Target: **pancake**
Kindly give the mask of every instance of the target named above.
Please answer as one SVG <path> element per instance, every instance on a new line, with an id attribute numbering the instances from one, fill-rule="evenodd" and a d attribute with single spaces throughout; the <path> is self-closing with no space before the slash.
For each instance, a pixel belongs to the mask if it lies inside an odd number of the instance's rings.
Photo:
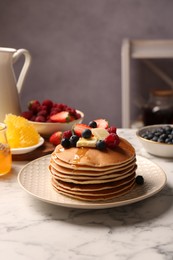
<path id="1" fill-rule="evenodd" d="M 123 187 L 127 185 L 126 184 L 130 185 L 130 183 L 133 183 L 134 179 L 134 174 L 131 176 L 127 177 L 123 180 L 113 181 L 109 183 L 89 184 L 77 184 L 68 183 L 58 180 L 52 179 L 52 181 L 55 187 L 61 188 L 67 190 L 69 190 L 70 193 L 74 193 L 91 194 L 89 195 L 98 194 L 102 193 L 101 194 L 105 193 L 105 191 L 109 190 L 109 193 L 111 189 L 113 192 L 117 191 Z"/>
<path id="2" fill-rule="evenodd" d="M 77 175 L 75 173 L 75 176 L 62 174 L 61 173 L 57 171 L 51 166 L 49 168 L 54 178 L 58 180 L 62 180 L 67 182 L 76 183 L 83 183 L 81 184 L 90 183 L 103 183 L 110 182 L 123 179 L 124 178 L 131 175 L 135 172 L 136 168 L 136 164 L 135 166 L 133 166 L 129 169 L 124 172 L 124 171 L 119 172 L 119 174 L 114 173 L 102 175 L 102 176 L 89 176 Z"/>
<path id="3" fill-rule="evenodd" d="M 102 171 L 96 171 L 95 168 L 89 167 L 91 168 L 84 168 L 86 167 L 81 168 L 81 167 L 72 168 L 72 169 L 64 167 L 61 166 L 61 162 L 59 161 L 54 162 L 53 160 L 50 160 L 50 164 L 56 171 L 65 175 L 80 176 L 80 175 L 85 176 L 102 176 L 106 174 L 107 175 L 111 173 L 113 173 L 117 175 L 120 174 L 122 174 L 121 171 L 125 172 L 127 170 L 133 167 L 133 165 L 136 165 L 136 159 L 135 159 L 130 162 L 130 163 L 126 165 L 122 164 L 122 166 L 116 167 L 107 168 L 105 167 L 102 168 Z"/>
<path id="4" fill-rule="evenodd" d="M 55 153 L 53 153 L 51 157 L 52 161 L 54 161 L 56 165 L 57 165 L 66 171 L 73 172 L 78 171 L 80 170 L 84 172 L 87 171 L 96 171 L 101 173 L 107 171 L 118 171 L 123 167 L 128 167 L 132 162 L 136 161 L 136 159 L 135 155 L 131 158 L 125 161 L 126 162 L 119 163 L 116 165 L 109 166 L 97 167 L 94 166 L 94 167 L 86 165 L 73 164 L 69 164 L 65 162 L 58 159 Z"/>
<path id="5" fill-rule="evenodd" d="M 123 162 L 124 163 L 134 157 L 135 153 L 135 151 L 131 144 L 129 142 L 122 138 L 120 138 L 120 142 L 116 149 L 110 149 L 108 148 L 103 151 L 101 151 L 97 149 L 95 149 L 84 147 L 79 148 L 75 147 L 71 147 L 70 149 L 66 149 L 60 145 L 58 145 L 55 149 L 55 153 L 57 158 L 62 161 L 70 165 L 76 165 L 80 166 L 82 165 L 96 167 L 103 167 L 108 166 L 119 165 Z"/>
<path id="6" fill-rule="evenodd" d="M 121 185 L 119 188 L 117 187 L 110 191 L 109 190 L 105 190 L 105 192 L 95 194 L 92 192 L 86 194 L 86 191 L 85 193 L 83 192 L 80 193 L 75 191 L 76 192 L 74 192 L 64 189 L 61 187 L 57 185 L 56 187 L 55 183 L 52 183 L 52 184 L 55 190 L 59 193 L 68 197 L 69 197 L 80 200 L 87 201 L 97 202 L 104 201 L 108 201 L 112 199 L 114 199 L 120 196 L 124 195 L 132 190 L 135 184 L 135 181 L 134 181 L 129 184 L 125 183 L 123 187 Z"/>
<path id="7" fill-rule="evenodd" d="M 112 199 L 125 194 L 133 188 L 135 183 L 136 169 L 137 167 L 135 150 L 131 144 L 126 140 L 121 137 L 119 145 L 114 149 L 106 148 L 105 150 L 101 151 L 95 148 L 83 147 L 72 147 L 67 149 L 60 145 L 57 146 L 52 154 L 49 166 L 49 170 L 52 176 L 52 185 L 57 192 L 66 196 L 80 200 L 91 201 L 103 201 Z"/>

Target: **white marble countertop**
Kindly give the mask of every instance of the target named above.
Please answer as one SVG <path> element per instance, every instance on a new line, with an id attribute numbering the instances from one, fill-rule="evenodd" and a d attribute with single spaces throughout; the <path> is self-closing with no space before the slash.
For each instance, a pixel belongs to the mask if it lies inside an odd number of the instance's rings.
<path id="1" fill-rule="evenodd" d="M 141 146 L 135 135 L 135 129 L 119 129 L 118 132 L 120 136 L 124 137 L 132 143 L 136 150 L 137 154 L 150 159 L 161 167 L 165 172 L 167 176 L 167 184 L 165 188 L 156 195 L 143 201 L 131 205 L 107 209 L 91 210 L 65 208 L 43 202 L 31 196 L 20 187 L 17 181 L 17 176 L 20 169 L 27 162 L 13 162 L 13 169 L 11 173 L 0 178 L 0 249 L 0 260 L 7 260 L 11 259 L 20 260 L 28 260 L 32 259 L 51 260 L 57 259 L 62 260 L 92 260 L 96 259 L 103 260 L 112 260 L 116 259 L 129 260 L 145 260 L 149 258 L 153 260 L 169 260 L 173 259 L 173 169 L 172 165 L 173 159 L 162 159 L 149 155 Z"/>

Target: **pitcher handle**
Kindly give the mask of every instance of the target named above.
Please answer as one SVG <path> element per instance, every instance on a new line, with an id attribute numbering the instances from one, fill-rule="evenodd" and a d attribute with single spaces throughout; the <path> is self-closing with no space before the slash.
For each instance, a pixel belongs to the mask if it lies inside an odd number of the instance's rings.
<path id="1" fill-rule="evenodd" d="M 14 51 L 13 58 L 13 62 L 14 64 L 23 53 L 25 59 L 24 62 L 22 69 L 18 78 L 17 85 L 18 90 L 19 94 L 22 88 L 23 84 L 23 83 L 27 74 L 29 68 L 31 63 L 31 56 L 28 50 L 24 49 L 18 49 L 18 51 L 17 49 L 15 53 Z"/>

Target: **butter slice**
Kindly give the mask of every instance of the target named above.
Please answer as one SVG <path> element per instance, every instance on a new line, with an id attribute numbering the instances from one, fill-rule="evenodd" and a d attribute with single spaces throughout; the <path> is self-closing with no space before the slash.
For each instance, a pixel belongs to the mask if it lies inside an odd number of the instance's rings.
<path id="1" fill-rule="evenodd" d="M 92 131 L 92 134 L 95 135 L 93 136 L 97 138 L 97 140 L 104 140 L 109 134 L 109 133 L 106 129 L 102 128 L 94 128 L 90 131 Z"/>
<path id="2" fill-rule="evenodd" d="M 97 138 L 93 137 L 92 137 L 88 139 L 81 137 L 77 142 L 76 147 L 96 147 Z"/>

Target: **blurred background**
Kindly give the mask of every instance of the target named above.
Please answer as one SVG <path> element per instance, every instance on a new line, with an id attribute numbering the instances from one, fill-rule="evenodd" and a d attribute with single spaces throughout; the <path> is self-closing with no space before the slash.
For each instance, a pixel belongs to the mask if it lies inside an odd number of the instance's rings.
<path id="1" fill-rule="evenodd" d="M 22 110 L 26 109 L 28 101 L 33 99 L 37 99 L 41 101 L 48 98 L 59 103 L 64 103 L 83 111 L 85 114 L 85 122 L 88 123 L 91 119 L 95 119 L 100 117 L 109 119 L 110 123 L 121 127 L 122 123 L 121 94 L 121 48 L 123 39 L 169 39 L 173 38 L 173 17 L 172 13 L 173 7 L 173 1 L 169 0 L 130 0 L 89 0 L 85 1 L 79 0 L 50 0 L 0 0 L 0 47 L 24 48 L 28 49 L 32 57 L 32 63 L 27 77 L 20 95 Z M 167 87 L 164 82 L 157 78 L 144 64 L 139 61 L 135 61 L 132 65 L 132 94 L 135 99 L 134 116 L 140 114 L 141 105 L 148 95 L 147 89 L 155 87 Z M 156 60 L 160 67 L 164 67 L 165 72 L 172 76 L 172 60 L 164 61 Z M 17 74 L 20 70 L 21 63 L 15 66 Z"/>

